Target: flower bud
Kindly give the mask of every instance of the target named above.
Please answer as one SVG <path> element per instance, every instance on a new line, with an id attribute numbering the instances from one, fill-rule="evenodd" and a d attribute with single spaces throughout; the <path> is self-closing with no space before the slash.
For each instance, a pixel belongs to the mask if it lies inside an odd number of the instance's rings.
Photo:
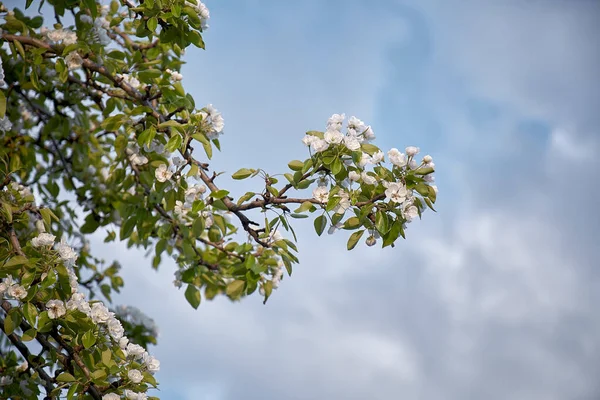
<path id="1" fill-rule="evenodd" d="M 405 152 L 408 157 L 411 157 L 419 153 L 420 148 L 413 146 L 408 146 L 407 148 L 406 146 Z"/>
<path id="2" fill-rule="evenodd" d="M 366 243 L 368 246 L 372 246 L 376 244 L 377 241 L 376 238 L 372 235 L 366 239 Z"/>
<path id="3" fill-rule="evenodd" d="M 427 155 L 423 157 L 423 162 L 426 164 L 428 164 L 432 162 L 432 157 L 429 155 Z"/>

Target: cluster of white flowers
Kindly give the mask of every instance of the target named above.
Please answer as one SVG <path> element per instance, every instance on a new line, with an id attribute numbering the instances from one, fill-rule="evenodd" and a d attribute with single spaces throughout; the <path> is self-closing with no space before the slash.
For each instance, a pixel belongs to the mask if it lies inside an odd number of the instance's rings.
<path id="1" fill-rule="evenodd" d="M 138 90 L 139 89 L 141 85 L 140 81 L 136 78 L 128 74 L 117 74 L 117 77 L 121 79 L 125 83 L 130 86 L 134 89 Z"/>
<path id="2" fill-rule="evenodd" d="M 4 86 L 6 82 L 4 80 L 5 77 L 3 67 L 2 60 L 0 57 L 0 86 Z"/>
<path id="3" fill-rule="evenodd" d="M 42 27 L 40 31 L 44 35 L 51 41 L 57 44 L 69 45 L 77 43 L 77 37 L 76 33 L 68 29 L 63 29 L 49 30 L 45 27 Z"/>
<path id="4" fill-rule="evenodd" d="M 2 118 L 0 118 L 0 131 L 7 132 L 11 130 L 12 128 L 12 123 L 6 115 Z"/>
<path id="5" fill-rule="evenodd" d="M 91 31 L 91 39 L 94 43 L 98 43 L 105 46 L 111 43 L 111 39 L 108 35 L 107 29 L 110 27 L 110 23 L 103 17 L 98 17 L 93 20 L 89 15 L 83 15 L 80 17 L 80 21 L 89 24 L 93 24 Z"/>
<path id="6" fill-rule="evenodd" d="M 12 276 L 9 275 L 3 279 L 0 283 L 0 297 L 6 297 L 15 299 L 20 300 L 26 297 L 28 292 L 24 287 L 14 282 Z"/>
<path id="7" fill-rule="evenodd" d="M 325 132 L 322 139 L 316 136 L 307 133 L 302 140 L 305 145 L 310 147 L 316 154 L 326 150 L 332 145 L 337 145 L 342 144 L 351 151 L 356 151 L 360 149 L 362 143 L 367 143 L 375 139 L 375 135 L 371 127 L 364 124 L 364 122 L 353 116 L 348 119 L 346 134 L 344 135 L 342 132 L 343 123 L 345 119 L 345 114 L 333 114 L 328 120 Z"/>
<path id="8" fill-rule="evenodd" d="M 281 280 L 283 276 L 283 262 L 279 261 L 277 266 L 273 269 L 272 276 L 273 274 L 272 281 L 271 279 L 273 288 L 277 289 L 279 287 Z"/>
<path id="9" fill-rule="evenodd" d="M 142 311 L 135 307 L 122 305 L 116 308 L 116 312 L 120 319 L 128 322 L 134 325 L 140 325 L 144 326 L 147 330 L 151 332 L 154 337 L 158 336 L 158 328 L 153 319 L 152 319 L 145 315 Z"/>
<path id="10" fill-rule="evenodd" d="M 166 69 L 166 72 L 170 74 L 170 80 L 173 82 L 177 82 L 182 80 L 183 78 L 182 74 L 177 71 L 173 71 L 169 69 Z"/>
<path id="11" fill-rule="evenodd" d="M 147 163 L 148 163 L 148 158 L 140 153 L 140 151 L 137 145 L 135 144 L 134 144 L 126 148 L 126 153 L 128 156 L 130 162 L 135 166 L 143 165 Z"/>
<path id="12" fill-rule="evenodd" d="M 71 52 L 65 57 L 65 61 L 69 70 L 73 70 L 79 68 L 83 64 L 83 60 L 79 53 L 75 51 L 74 51 L 72 52 Z"/>
<path id="13" fill-rule="evenodd" d="M 38 247 L 49 246 L 53 245 L 56 237 L 55 236 L 48 233 L 42 232 L 36 237 L 31 240 L 31 242 L 32 246 L 38 248 Z"/>
<path id="14" fill-rule="evenodd" d="M 216 139 L 219 135 L 223 133 L 224 124 L 224 120 L 221 114 L 212 104 L 207 104 L 199 114 L 201 115 L 209 130 L 206 134 L 209 139 Z"/>
<path id="15" fill-rule="evenodd" d="M 201 27 L 203 31 L 208 29 L 209 28 L 208 21 L 210 18 L 210 13 L 206 5 L 199 0 L 196 0 L 192 2 L 188 1 L 186 2 L 187 4 L 195 9 L 201 21 Z"/>
<path id="16" fill-rule="evenodd" d="M 23 197 L 31 196 L 32 194 L 31 190 L 27 187 L 23 185 L 16 182 L 11 182 L 10 187 L 11 190 L 17 191 L 20 196 Z"/>
<path id="17" fill-rule="evenodd" d="M 339 187 L 330 192 L 328 179 L 324 173 L 317 181 L 318 186 L 313 190 L 313 199 L 322 204 L 327 204 L 332 197 L 339 200 L 333 211 L 339 214 L 344 214 L 351 206 L 351 198 L 354 192 L 361 192 L 361 187 L 353 191 L 352 184 L 357 183 L 369 186 L 376 186 L 381 183 L 385 189 L 385 200 L 397 206 L 405 222 L 410 222 L 421 214 L 416 202 L 415 192 L 407 188 L 403 180 L 393 181 L 387 181 L 383 179 L 376 173 L 367 169 L 369 165 L 376 166 L 385 161 L 385 155 L 380 149 L 370 154 L 363 151 L 357 163 L 347 153 L 342 153 L 341 160 L 349 169 L 347 178 L 338 183 Z M 303 139 L 304 144 L 317 154 L 334 146 L 340 146 L 351 151 L 359 151 L 362 144 L 370 142 L 375 136 L 370 126 L 365 125 L 364 122 L 355 117 L 349 117 L 346 134 L 341 133 L 345 118 L 345 114 L 333 114 L 327 122 L 327 127 L 322 139 L 319 133 L 307 133 Z M 402 177 L 411 171 L 422 177 L 425 182 L 429 183 L 434 182 L 433 171 L 435 167 L 432 157 L 428 155 L 424 156 L 420 164 L 415 158 L 420 150 L 417 146 L 408 146 L 403 153 L 394 147 L 386 154 L 390 162 L 397 168 Z M 372 230 L 367 240 L 367 245 L 372 246 L 380 236 L 377 231 Z M 328 233 L 332 234 L 344 225 L 340 222 L 330 226 Z M 437 186 L 430 185 L 436 194 Z M 420 169 L 424 174 L 419 174 Z"/>

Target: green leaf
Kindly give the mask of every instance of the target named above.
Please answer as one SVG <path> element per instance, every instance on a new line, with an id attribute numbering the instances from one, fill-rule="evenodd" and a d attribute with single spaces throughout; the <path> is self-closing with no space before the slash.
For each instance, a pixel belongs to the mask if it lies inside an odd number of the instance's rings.
<path id="1" fill-rule="evenodd" d="M 35 326 L 36 321 L 38 313 L 36 307 L 32 304 L 28 302 L 22 306 L 22 311 L 24 316 L 26 320 L 31 326 Z"/>
<path id="2" fill-rule="evenodd" d="M 190 285 L 187 286 L 185 293 L 185 297 L 190 304 L 194 309 L 197 309 L 200 304 L 201 300 L 201 295 L 199 290 L 194 286 L 190 284 Z"/>
<path id="3" fill-rule="evenodd" d="M 158 21 L 156 17 L 151 17 L 147 22 L 147 27 L 150 31 L 154 32 L 156 30 L 158 23 Z"/>
<path id="4" fill-rule="evenodd" d="M 435 172 L 434 168 L 428 167 L 421 167 L 416 170 L 413 172 L 417 175 L 427 175 L 432 173 Z"/>
<path id="5" fill-rule="evenodd" d="M 205 44 L 201 35 L 196 31 L 190 31 L 188 37 L 188 38 L 192 44 L 193 44 L 197 47 L 203 49 L 205 49 Z"/>
<path id="6" fill-rule="evenodd" d="M 231 282 L 227 285 L 226 289 L 226 293 L 229 297 L 233 299 L 238 297 L 242 294 L 245 284 L 246 283 L 242 280 L 237 279 Z"/>
<path id="7" fill-rule="evenodd" d="M 242 204 L 244 202 L 251 199 L 255 194 L 254 192 L 248 192 L 246 193 L 238 199 L 237 204 L 238 206 Z"/>
<path id="8" fill-rule="evenodd" d="M 82 342 L 85 348 L 88 349 L 96 343 L 96 338 L 94 333 L 93 330 L 87 330 L 82 337 Z"/>
<path id="9" fill-rule="evenodd" d="M 7 335 L 9 335 L 13 333 L 19 325 L 20 321 L 20 315 L 17 311 L 13 313 L 9 313 L 6 317 L 4 321 L 4 330 Z"/>
<path id="10" fill-rule="evenodd" d="M 301 161 L 297 160 L 293 160 L 288 163 L 288 166 L 291 170 L 298 171 L 302 170 L 304 166 L 304 163 Z"/>
<path id="11" fill-rule="evenodd" d="M 353 233 L 350 237 L 347 243 L 347 248 L 348 250 L 352 250 L 356 245 L 364 233 L 365 231 L 364 229 Z"/>
<path id="12" fill-rule="evenodd" d="M 67 372 L 63 372 L 56 377 L 56 380 L 60 382 L 73 382 L 76 380 L 74 376 Z"/>
<path id="13" fill-rule="evenodd" d="M 247 168 L 242 168 L 235 172 L 232 176 L 233 179 L 240 180 L 244 179 L 250 176 L 254 173 L 254 170 L 246 169 Z"/>
<path id="14" fill-rule="evenodd" d="M 387 234 L 383 236 L 383 247 L 386 247 L 393 244 L 400 234 L 402 223 L 398 220 L 397 220 L 392 224 L 391 228 Z"/>
<path id="15" fill-rule="evenodd" d="M 222 189 L 211 193 L 211 194 L 209 195 L 215 199 L 221 199 L 228 195 L 229 193 L 230 192 L 224 189 Z"/>
<path id="16" fill-rule="evenodd" d="M 343 229 L 350 230 L 356 229 L 357 228 L 361 225 L 360 220 L 358 217 L 352 217 L 347 220 L 346 220 L 344 224 Z"/>
<path id="17" fill-rule="evenodd" d="M 109 349 L 107 349 L 102 352 L 101 357 L 102 363 L 106 366 L 110 366 L 112 359 L 112 351 Z"/>
<path id="18" fill-rule="evenodd" d="M 21 337 L 21 341 L 26 342 L 33 340 L 36 336 L 37 335 L 37 331 L 33 328 L 26 330 Z"/>
<path id="19" fill-rule="evenodd" d="M 93 379 L 98 380 L 102 379 L 103 378 L 107 375 L 105 371 L 100 369 L 101 370 L 96 370 L 90 374 Z"/>
<path id="20" fill-rule="evenodd" d="M 429 194 L 429 187 L 428 185 L 423 183 L 420 183 L 415 186 L 415 190 L 417 190 L 417 192 L 423 196 L 428 196 Z"/>
<path id="21" fill-rule="evenodd" d="M 67 393 L 67 400 L 71 400 L 76 393 L 79 388 L 79 386 L 78 384 L 74 384 L 72 385 L 71 385 Z"/>
<path id="22" fill-rule="evenodd" d="M 315 219 L 314 222 L 314 226 L 316 233 L 320 236 L 321 236 L 327 225 L 327 220 L 325 215 L 323 214 Z"/>
<path id="23" fill-rule="evenodd" d="M 8 268 L 12 267 L 26 264 L 29 260 L 24 256 L 14 256 L 8 261 L 3 265 L 3 268 Z"/>
<path id="24" fill-rule="evenodd" d="M 305 201 L 295 210 L 293 211 L 296 213 L 301 213 L 305 211 L 315 209 L 314 205 L 309 201 Z"/>
<path id="25" fill-rule="evenodd" d="M 6 105 L 7 103 L 5 95 L 3 91 L 0 91 L 0 118 L 4 118 L 4 117 L 6 113 Z"/>
<path id="26" fill-rule="evenodd" d="M 389 221 L 388 216 L 386 212 L 379 210 L 381 211 L 377 211 L 376 216 L 376 220 L 375 224 L 377 229 L 381 235 L 385 235 L 389 230 Z"/>

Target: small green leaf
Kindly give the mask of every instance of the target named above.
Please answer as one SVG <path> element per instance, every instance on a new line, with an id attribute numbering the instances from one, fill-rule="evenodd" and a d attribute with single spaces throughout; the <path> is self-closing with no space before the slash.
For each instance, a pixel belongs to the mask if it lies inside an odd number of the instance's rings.
<path id="1" fill-rule="evenodd" d="M 288 167 L 293 170 L 296 171 L 300 171 L 304 167 L 304 163 L 301 161 L 297 160 L 293 160 L 288 163 Z"/>
<path id="2" fill-rule="evenodd" d="M 107 349 L 103 351 L 101 355 L 102 363 L 107 366 L 110 366 L 112 358 L 112 351 L 109 349 Z"/>
<path id="3" fill-rule="evenodd" d="M 22 336 L 21 337 L 21 341 L 26 342 L 33 340 L 36 336 L 37 332 L 34 328 L 31 328 L 24 332 Z"/>
<path id="4" fill-rule="evenodd" d="M 320 236 L 321 236 L 327 225 L 327 220 L 325 215 L 321 215 L 314 220 L 314 226 L 316 233 Z"/>
<path id="5" fill-rule="evenodd" d="M 247 168 L 242 168 L 234 173 L 232 176 L 233 179 L 239 180 L 244 179 L 250 176 L 254 173 L 254 170 L 246 169 Z"/>
<path id="6" fill-rule="evenodd" d="M 227 285 L 226 289 L 226 293 L 230 298 L 234 299 L 238 297 L 242 294 L 245 284 L 246 283 L 242 280 L 237 279 L 231 282 Z"/>
<path id="7" fill-rule="evenodd" d="M 361 225 L 360 220 L 358 217 L 352 217 L 347 220 L 346 220 L 344 224 L 343 229 L 350 230 L 356 229 L 357 228 Z"/>
<path id="8" fill-rule="evenodd" d="M 300 213 L 305 211 L 314 209 L 315 208 L 311 201 L 305 201 L 295 210 L 293 211 L 296 213 Z"/>
<path id="9" fill-rule="evenodd" d="M 6 97 L 3 91 L 0 91 L 0 118 L 4 118 L 4 117 L 6 113 L 6 103 L 7 105 Z"/>
<path id="10" fill-rule="evenodd" d="M 154 32 L 156 30 L 158 23 L 158 21 L 156 17 L 151 17 L 147 22 L 147 27 L 150 31 Z"/>
<path id="11" fill-rule="evenodd" d="M 56 377 L 56 380 L 60 382 L 73 382 L 76 380 L 74 376 L 67 372 L 63 372 Z"/>
<path id="12" fill-rule="evenodd" d="M 230 192 L 224 189 L 222 189 L 211 193 L 211 194 L 209 195 L 215 199 L 221 199 L 228 195 L 229 193 Z"/>
<path id="13" fill-rule="evenodd" d="M 350 237 L 347 244 L 347 248 L 348 250 L 352 250 L 356 245 L 364 233 L 365 231 L 364 229 L 353 233 Z"/>
<path id="14" fill-rule="evenodd" d="M 85 348 L 88 349 L 96 343 L 96 338 L 94 332 L 91 330 L 87 330 L 89 331 L 85 332 L 82 338 L 82 342 Z"/>
<path id="15" fill-rule="evenodd" d="M 190 285 L 187 286 L 185 293 L 185 297 L 190 304 L 194 309 L 197 309 L 200 304 L 201 300 L 201 295 L 199 290 L 194 286 L 190 284 Z"/>

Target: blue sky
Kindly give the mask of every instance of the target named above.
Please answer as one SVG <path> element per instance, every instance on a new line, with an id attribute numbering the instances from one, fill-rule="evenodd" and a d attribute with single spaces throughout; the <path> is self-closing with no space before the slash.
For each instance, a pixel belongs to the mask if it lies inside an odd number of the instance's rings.
<path id="1" fill-rule="evenodd" d="M 103 247 L 122 260 L 126 289 L 116 302 L 134 305 L 154 317 L 162 332 L 154 352 L 161 361 L 160 396 L 164 399 L 214 400 L 245 399 L 594 399 L 600 397 L 600 318 L 594 305 L 599 303 L 598 243 L 600 190 L 595 186 L 600 144 L 600 76 L 600 2 L 583 0 L 455 1 L 250 1 L 206 2 L 211 11 L 206 51 L 189 48 L 182 71 L 185 86 L 199 104 L 212 103 L 225 115 L 226 128 L 221 153 L 211 162 L 215 170 L 233 172 L 242 167 L 261 167 L 272 173 L 284 172 L 288 161 L 308 156 L 300 140 L 306 130 L 322 129 L 330 114 L 343 112 L 371 123 L 382 149 L 415 145 L 435 158 L 439 191 L 438 214 L 429 213 L 409 227 L 407 240 L 390 249 L 359 247 L 350 253 L 345 250 L 346 233 L 317 238 L 310 222 L 298 221 L 301 263 L 264 307 L 257 296 L 234 304 L 225 299 L 203 303 L 198 310 L 190 309 L 181 292 L 171 285 L 175 265 L 165 264 L 158 273 L 150 269 L 150 261 L 118 244 Z M 241 194 L 252 182 L 234 187 Z"/>

